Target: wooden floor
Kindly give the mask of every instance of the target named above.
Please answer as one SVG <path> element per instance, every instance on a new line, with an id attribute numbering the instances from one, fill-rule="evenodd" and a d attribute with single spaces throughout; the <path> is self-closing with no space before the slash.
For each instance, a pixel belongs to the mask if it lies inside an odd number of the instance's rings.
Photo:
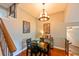
<path id="1" fill-rule="evenodd" d="M 54 49 L 51 49 L 50 54 L 50 56 L 65 56 L 65 52 L 66 51 L 55 48 L 52 48 Z M 24 51 L 18 55 L 16 56 L 27 56 L 26 53 L 26 51 Z"/>
<path id="2" fill-rule="evenodd" d="M 55 49 L 51 49 L 51 54 L 49 55 L 54 56 L 65 56 L 65 51 L 63 50 L 59 50 L 61 49 L 53 48 Z"/>

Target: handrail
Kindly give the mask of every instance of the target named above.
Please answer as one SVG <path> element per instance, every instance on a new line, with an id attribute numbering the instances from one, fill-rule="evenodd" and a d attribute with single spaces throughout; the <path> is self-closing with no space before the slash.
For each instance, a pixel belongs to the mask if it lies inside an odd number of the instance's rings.
<path id="1" fill-rule="evenodd" d="M 0 27 L 2 31 L 6 42 L 9 50 L 11 54 L 12 53 L 16 51 L 16 48 L 14 42 L 13 42 L 11 37 L 5 26 L 5 25 L 0 17 Z"/>
<path id="2" fill-rule="evenodd" d="M 79 49 L 79 46 L 76 46 L 72 44 L 70 45 L 78 49 Z"/>

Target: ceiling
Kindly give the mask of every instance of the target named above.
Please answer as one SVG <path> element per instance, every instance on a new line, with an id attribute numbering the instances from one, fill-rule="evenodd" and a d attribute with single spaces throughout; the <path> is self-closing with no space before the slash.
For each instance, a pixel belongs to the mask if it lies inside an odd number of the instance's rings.
<path id="1" fill-rule="evenodd" d="M 0 6 L 7 9 L 8 7 L 9 9 L 10 5 L 12 5 L 12 3 L 0 3 Z"/>
<path id="2" fill-rule="evenodd" d="M 27 12 L 31 15 L 35 17 L 39 17 L 39 16 L 42 11 L 43 7 L 42 3 L 21 3 L 19 4 L 18 5 L 18 6 Z M 46 12 L 47 10 L 48 15 L 50 15 L 54 13 L 60 12 L 65 10 L 67 4 L 61 3 L 46 3 L 45 6 Z M 11 3 L 0 3 L 0 6 L 4 6 L 2 7 L 7 8 L 11 5 L 13 4 Z"/>
<path id="3" fill-rule="evenodd" d="M 40 13 L 42 12 L 43 6 L 41 3 L 36 4 L 38 3 L 28 3 L 26 4 L 19 4 L 19 8 L 20 7 L 25 10 L 30 14 L 35 17 L 39 17 Z M 45 3 L 45 8 L 49 16 L 54 13 L 60 12 L 65 10 L 67 4 L 61 3 L 62 4 L 58 3 L 57 4 L 55 3 L 47 3 L 46 5 Z"/>

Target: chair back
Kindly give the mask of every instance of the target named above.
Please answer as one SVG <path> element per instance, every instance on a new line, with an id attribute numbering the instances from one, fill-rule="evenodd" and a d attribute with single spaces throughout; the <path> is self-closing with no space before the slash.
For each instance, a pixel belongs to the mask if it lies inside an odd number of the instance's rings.
<path id="1" fill-rule="evenodd" d="M 27 48 L 31 48 L 31 38 L 30 38 L 26 40 Z"/>

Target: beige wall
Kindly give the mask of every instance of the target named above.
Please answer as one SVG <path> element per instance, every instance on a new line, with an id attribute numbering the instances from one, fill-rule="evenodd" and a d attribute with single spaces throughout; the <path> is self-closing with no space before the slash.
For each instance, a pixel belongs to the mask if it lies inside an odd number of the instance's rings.
<path id="1" fill-rule="evenodd" d="M 68 23 L 75 22 L 79 22 L 79 15 L 78 17 L 79 13 L 79 3 L 70 3 L 72 4 L 67 4 L 67 7 L 65 11 L 65 22 Z"/>
<path id="2" fill-rule="evenodd" d="M 35 39 L 36 31 L 36 20 L 25 11 L 19 7 L 20 3 L 19 5 L 18 3 L 16 13 L 17 18 L 15 19 L 9 16 L 8 18 L 3 18 L 3 20 L 6 26 L 9 33 L 10 33 L 11 37 L 13 40 L 17 49 L 16 53 L 15 51 L 14 54 L 14 55 L 18 54 L 23 48 L 22 47 L 22 41 L 29 38 L 32 38 L 32 40 Z M 30 22 L 30 33 L 23 33 L 23 21 L 27 21 Z"/>
<path id="3" fill-rule="evenodd" d="M 21 43 L 18 47 L 20 47 L 21 44 L 21 48 L 22 50 L 22 41 L 26 39 L 31 38 L 32 40 L 35 39 L 36 31 L 36 20 L 30 15 L 25 11 L 18 6 L 22 4 L 18 4 L 17 9 L 17 23 L 18 29 L 17 27 L 18 32 L 17 30 L 18 38 L 17 38 L 20 42 Z M 30 33 L 23 33 L 23 21 L 27 21 L 30 22 Z"/>
<path id="4" fill-rule="evenodd" d="M 18 25 L 19 27 L 18 27 L 18 32 L 21 32 L 19 34 L 22 34 L 22 38 L 31 38 L 32 37 L 33 40 L 35 38 L 35 33 L 36 33 L 36 20 L 34 19 L 35 18 L 28 14 L 27 12 L 22 9 L 20 7 L 17 7 L 18 10 L 17 10 L 17 19 L 18 19 Z M 25 33 L 25 34 L 23 34 L 23 21 L 27 21 L 30 22 L 30 33 Z M 20 28 L 20 29 L 19 28 Z"/>
<path id="5" fill-rule="evenodd" d="M 71 43 L 72 41 L 72 45 L 79 47 L 79 7 L 79 3 L 73 3 L 75 4 L 71 3 L 73 4 L 68 4 L 68 5 L 65 11 L 65 22 L 67 26 L 67 38 Z M 78 50 L 79 52 L 79 48 L 77 50 L 75 46 L 74 48 L 69 47 L 71 48 L 71 52 L 73 52 L 75 54 L 79 54 Z"/>
<path id="6" fill-rule="evenodd" d="M 79 36 L 78 35 L 79 35 L 78 32 L 79 32 L 79 16 L 78 15 L 79 15 L 79 4 L 78 3 L 75 3 L 73 4 L 73 3 L 72 4 L 68 4 L 68 6 L 67 6 L 66 11 L 65 11 L 66 13 L 65 13 L 65 22 L 67 24 L 67 28 L 68 28 L 67 30 L 69 30 L 67 31 L 67 38 L 68 38 L 68 40 L 70 40 L 70 42 L 72 42 L 73 45 L 75 45 L 75 46 L 79 46 L 79 43 L 78 43 L 79 42 Z M 71 28 L 70 28 L 71 27 Z M 69 28 L 70 28 L 70 29 Z"/>
<path id="7" fill-rule="evenodd" d="M 65 41 L 64 40 L 66 37 L 65 31 L 66 33 L 65 29 L 64 16 L 64 12 L 62 11 L 63 12 L 59 12 L 55 14 L 50 15 L 50 19 L 51 20 L 47 21 L 47 23 L 50 23 L 50 33 L 51 35 L 54 39 L 54 46 L 57 47 L 64 48 L 64 43 Z M 46 23 L 46 22 L 37 21 L 37 34 L 41 34 L 40 33 L 43 29 L 43 24 Z"/>

